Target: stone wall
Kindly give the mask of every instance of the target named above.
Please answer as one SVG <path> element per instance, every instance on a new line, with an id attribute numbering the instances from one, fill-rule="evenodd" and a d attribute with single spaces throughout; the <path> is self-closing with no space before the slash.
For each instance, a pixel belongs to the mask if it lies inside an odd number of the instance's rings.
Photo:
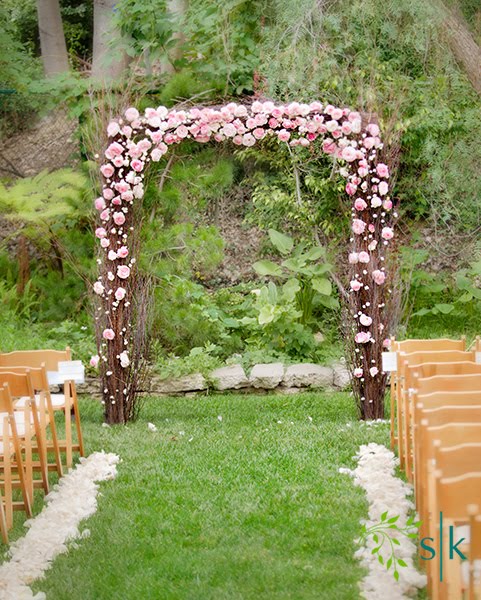
<path id="1" fill-rule="evenodd" d="M 329 391 L 339 391 L 347 389 L 350 384 L 350 376 L 344 362 L 339 362 L 329 366 L 325 366 L 309 363 L 305 363 L 286 366 L 281 363 L 257 364 L 251 370 L 248 377 L 240 363 L 220 368 L 212 372 L 208 378 L 199 373 L 172 379 L 162 379 L 156 375 L 151 376 L 142 392 L 151 395 L 165 396 L 195 394 L 210 389 L 220 391 L 236 390 L 245 393 L 266 393 L 273 390 L 277 393 L 297 393 L 303 390 L 314 389 Z M 99 378 L 87 377 L 85 383 L 76 386 L 78 393 L 94 395 L 101 394 Z"/>

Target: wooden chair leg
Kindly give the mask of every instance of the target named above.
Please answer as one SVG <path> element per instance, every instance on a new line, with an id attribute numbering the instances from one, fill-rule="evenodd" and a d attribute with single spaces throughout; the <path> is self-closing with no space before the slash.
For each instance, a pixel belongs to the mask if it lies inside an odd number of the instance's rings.
<path id="1" fill-rule="evenodd" d="M 6 525 L 7 529 L 11 528 L 13 524 L 13 507 L 12 474 L 12 467 L 11 444 L 9 432 L 10 428 L 10 421 L 9 417 L 5 417 L 3 427 L 3 442 L 4 446 L 3 469 L 3 477 L 5 501 L 5 511 Z"/>
<path id="2" fill-rule="evenodd" d="M 47 495 L 49 491 L 48 472 L 48 461 L 46 445 L 46 429 L 47 425 L 46 421 L 45 404 L 44 399 L 41 398 L 38 404 L 36 402 L 32 402 L 32 410 L 33 414 L 34 430 L 37 443 L 37 451 L 39 459 L 40 468 L 42 483 L 42 487 Z"/>
<path id="3" fill-rule="evenodd" d="M 1 537 L 3 544 L 7 545 L 9 543 L 7 523 L 6 519 L 4 502 L 0 491 L 0 531 Z"/>
<path id="4" fill-rule="evenodd" d="M 396 386 L 396 393 L 397 415 L 398 446 L 398 452 L 400 463 L 400 468 L 404 470 L 405 466 L 404 455 L 403 426 L 403 415 L 402 411 L 403 403 L 403 388 L 401 384 L 401 380 L 402 379 L 398 378 Z"/>
<path id="5" fill-rule="evenodd" d="M 65 410 L 65 429 L 66 451 L 66 463 L 67 469 L 71 468 L 73 463 L 72 446 L 72 428 L 71 409 L 72 405 L 70 401 L 66 395 Z"/>
<path id="6" fill-rule="evenodd" d="M 72 391 L 72 398 L 74 410 L 75 421 L 78 443 L 80 457 L 84 457 L 85 456 L 83 436 L 81 425 L 80 414 L 78 403 L 77 394 L 75 389 L 73 386 Z"/>
<path id="7" fill-rule="evenodd" d="M 15 454 L 19 480 L 23 498 L 24 509 L 28 518 L 32 517 L 32 505 L 30 500 L 30 496 L 27 489 L 25 473 L 22 458 L 21 448 L 17 432 L 16 425 L 14 418 L 10 416 L 9 418 L 11 427 Z M 28 414 L 28 419 L 30 418 Z"/>
<path id="8" fill-rule="evenodd" d="M 63 475 L 62 461 L 61 460 L 59 442 L 56 428 L 54 410 L 51 401 L 47 401 L 47 406 L 49 417 L 50 422 L 49 424 L 51 432 L 52 438 L 52 448 L 55 458 L 56 469 L 58 474 L 59 478 Z"/>

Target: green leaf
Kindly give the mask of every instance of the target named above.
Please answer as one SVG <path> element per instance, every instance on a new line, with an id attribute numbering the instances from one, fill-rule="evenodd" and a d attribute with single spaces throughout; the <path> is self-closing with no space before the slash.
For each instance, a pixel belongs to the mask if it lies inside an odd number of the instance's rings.
<path id="1" fill-rule="evenodd" d="M 275 306 L 269 305 L 262 307 L 259 312 L 258 321 L 260 325 L 265 325 L 271 323 L 275 318 Z"/>
<path id="2" fill-rule="evenodd" d="M 412 316 L 417 316 L 421 317 L 432 313 L 432 311 L 431 309 L 423 308 L 414 313 L 413 314 Z"/>
<path id="3" fill-rule="evenodd" d="M 392 564 L 392 557 L 390 557 L 387 562 L 386 565 L 386 569 L 388 569 L 389 570 Z"/>
<path id="4" fill-rule="evenodd" d="M 390 523 L 394 523 L 399 519 L 399 515 L 394 517 L 393 517 L 388 520 L 387 522 Z"/>
<path id="5" fill-rule="evenodd" d="M 447 314 L 451 313 L 454 309 L 455 308 L 453 304 L 437 304 L 433 307 L 436 309 L 441 313 L 443 314 Z"/>
<path id="6" fill-rule="evenodd" d="M 380 554 L 378 554 L 378 560 L 381 565 L 384 565 L 384 559 L 382 555 Z"/>
<path id="7" fill-rule="evenodd" d="M 407 567 L 407 563 L 403 560 L 402 559 L 398 559 L 397 563 L 398 561 L 399 566 L 403 567 Z"/>
<path id="8" fill-rule="evenodd" d="M 292 250 L 294 242 L 292 238 L 273 229 L 269 229 L 268 232 L 270 239 L 272 243 L 281 254 L 286 255 Z"/>
<path id="9" fill-rule="evenodd" d="M 309 261 L 313 261 L 317 260 L 323 256 L 325 255 L 325 251 L 323 248 L 319 247 L 314 247 L 302 255 L 305 260 Z"/>
<path id="10" fill-rule="evenodd" d="M 381 522 L 383 522 L 387 519 L 388 513 L 388 511 L 385 511 L 381 516 Z"/>
<path id="11" fill-rule="evenodd" d="M 399 579 L 399 573 L 396 569 L 393 574 L 396 581 L 400 580 Z"/>
<path id="12" fill-rule="evenodd" d="M 377 547 L 376 547 L 372 550 L 371 554 L 373 555 L 377 553 L 378 553 L 378 552 L 380 548 L 380 546 Z"/>
<path id="13" fill-rule="evenodd" d="M 288 301 L 293 301 L 297 293 L 300 289 L 300 285 L 299 281 L 295 278 L 290 278 L 283 286 L 283 292 L 284 298 Z"/>
<path id="14" fill-rule="evenodd" d="M 392 543 L 395 545 L 400 545 L 400 543 L 398 539 L 394 538 L 392 538 Z"/>
<path id="15" fill-rule="evenodd" d="M 330 296 L 332 292 L 332 286 L 331 282 L 327 279 L 323 278 L 314 278 L 311 280 L 311 284 L 314 290 L 315 290 L 321 294 L 326 296 Z"/>
<path id="16" fill-rule="evenodd" d="M 282 270 L 280 266 L 276 264 L 271 261 L 265 260 L 254 262 L 253 266 L 254 270 L 261 276 L 282 276 Z"/>
<path id="17" fill-rule="evenodd" d="M 378 538 L 377 534 L 374 534 L 373 536 L 373 540 L 377 543 L 379 542 L 379 538 Z"/>

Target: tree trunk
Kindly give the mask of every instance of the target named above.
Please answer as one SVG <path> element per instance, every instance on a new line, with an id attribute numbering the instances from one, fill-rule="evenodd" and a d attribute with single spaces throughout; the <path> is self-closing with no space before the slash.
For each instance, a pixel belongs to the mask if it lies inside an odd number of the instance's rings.
<path id="1" fill-rule="evenodd" d="M 122 77 L 131 62 L 131 57 L 128 56 L 124 50 L 115 47 L 120 41 L 122 36 L 120 31 L 116 26 L 114 20 L 114 14 L 116 5 L 118 0 L 94 0 L 94 26 L 93 45 L 92 78 L 106 82 L 110 81 L 114 81 Z"/>
<path id="2" fill-rule="evenodd" d="M 481 49 L 476 42 L 471 33 L 461 14 L 455 14 L 443 4 L 444 14 L 443 24 L 451 50 L 457 61 L 465 71 L 474 89 L 481 95 Z"/>
<path id="3" fill-rule="evenodd" d="M 42 59 L 46 76 L 51 77 L 69 70 L 68 57 L 63 28 L 60 10 L 59 0 L 37 0 L 38 21 L 41 51 Z"/>
<path id="4" fill-rule="evenodd" d="M 164 73 L 171 73 L 175 72 L 174 63 L 182 57 L 182 46 L 185 40 L 185 34 L 181 31 L 174 31 L 172 38 L 175 42 L 175 44 L 170 50 L 167 57 L 163 62 L 161 66 L 161 71 Z M 188 9 L 188 0 L 168 0 L 167 5 L 167 13 L 173 18 L 177 28 L 185 17 Z"/>

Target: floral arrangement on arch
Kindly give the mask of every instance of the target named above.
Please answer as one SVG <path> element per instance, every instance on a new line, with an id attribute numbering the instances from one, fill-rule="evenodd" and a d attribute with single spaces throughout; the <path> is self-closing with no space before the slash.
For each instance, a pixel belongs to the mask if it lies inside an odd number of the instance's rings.
<path id="1" fill-rule="evenodd" d="M 100 300 L 96 317 L 99 342 L 98 355 L 92 358 L 92 365 L 100 364 L 107 422 L 127 422 L 136 393 L 132 383 L 132 369 L 136 368 L 133 343 L 136 289 L 136 229 L 140 221 L 138 212 L 144 193 L 144 177 L 150 162 L 157 162 L 169 151 L 169 147 L 188 139 L 201 143 L 229 141 L 235 145 L 248 147 L 267 137 L 275 137 L 280 143 L 295 147 L 308 147 L 313 144 L 339 163 L 339 171 L 346 181 L 345 191 L 352 203 L 352 231 L 346 254 L 350 274 L 349 305 L 352 321 L 354 351 L 351 368 L 362 418 L 382 417 L 384 391 L 386 378 L 381 365 L 382 350 L 389 344 L 386 328 L 386 250 L 394 235 L 392 224 L 395 215 L 389 193 L 389 167 L 378 159 L 383 146 L 378 125 L 373 123 L 363 124 L 360 112 L 315 102 L 280 105 L 270 101 L 255 101 L 250 105 L 230 103 L 220 108 L 192 108 L 188 110 L 170 110 L 165 107 L 149 108 L 141 115 L 136 108 L 128 108 L 122 117 L 108 124 L 109 143 L 105 151 L 105 161 L 100 168 L 103 178 L 102 195 L 95 200 L 100 222 L 95 232 L 101 251 L 99 260 L 100 274 L 93 287 Z"/>

